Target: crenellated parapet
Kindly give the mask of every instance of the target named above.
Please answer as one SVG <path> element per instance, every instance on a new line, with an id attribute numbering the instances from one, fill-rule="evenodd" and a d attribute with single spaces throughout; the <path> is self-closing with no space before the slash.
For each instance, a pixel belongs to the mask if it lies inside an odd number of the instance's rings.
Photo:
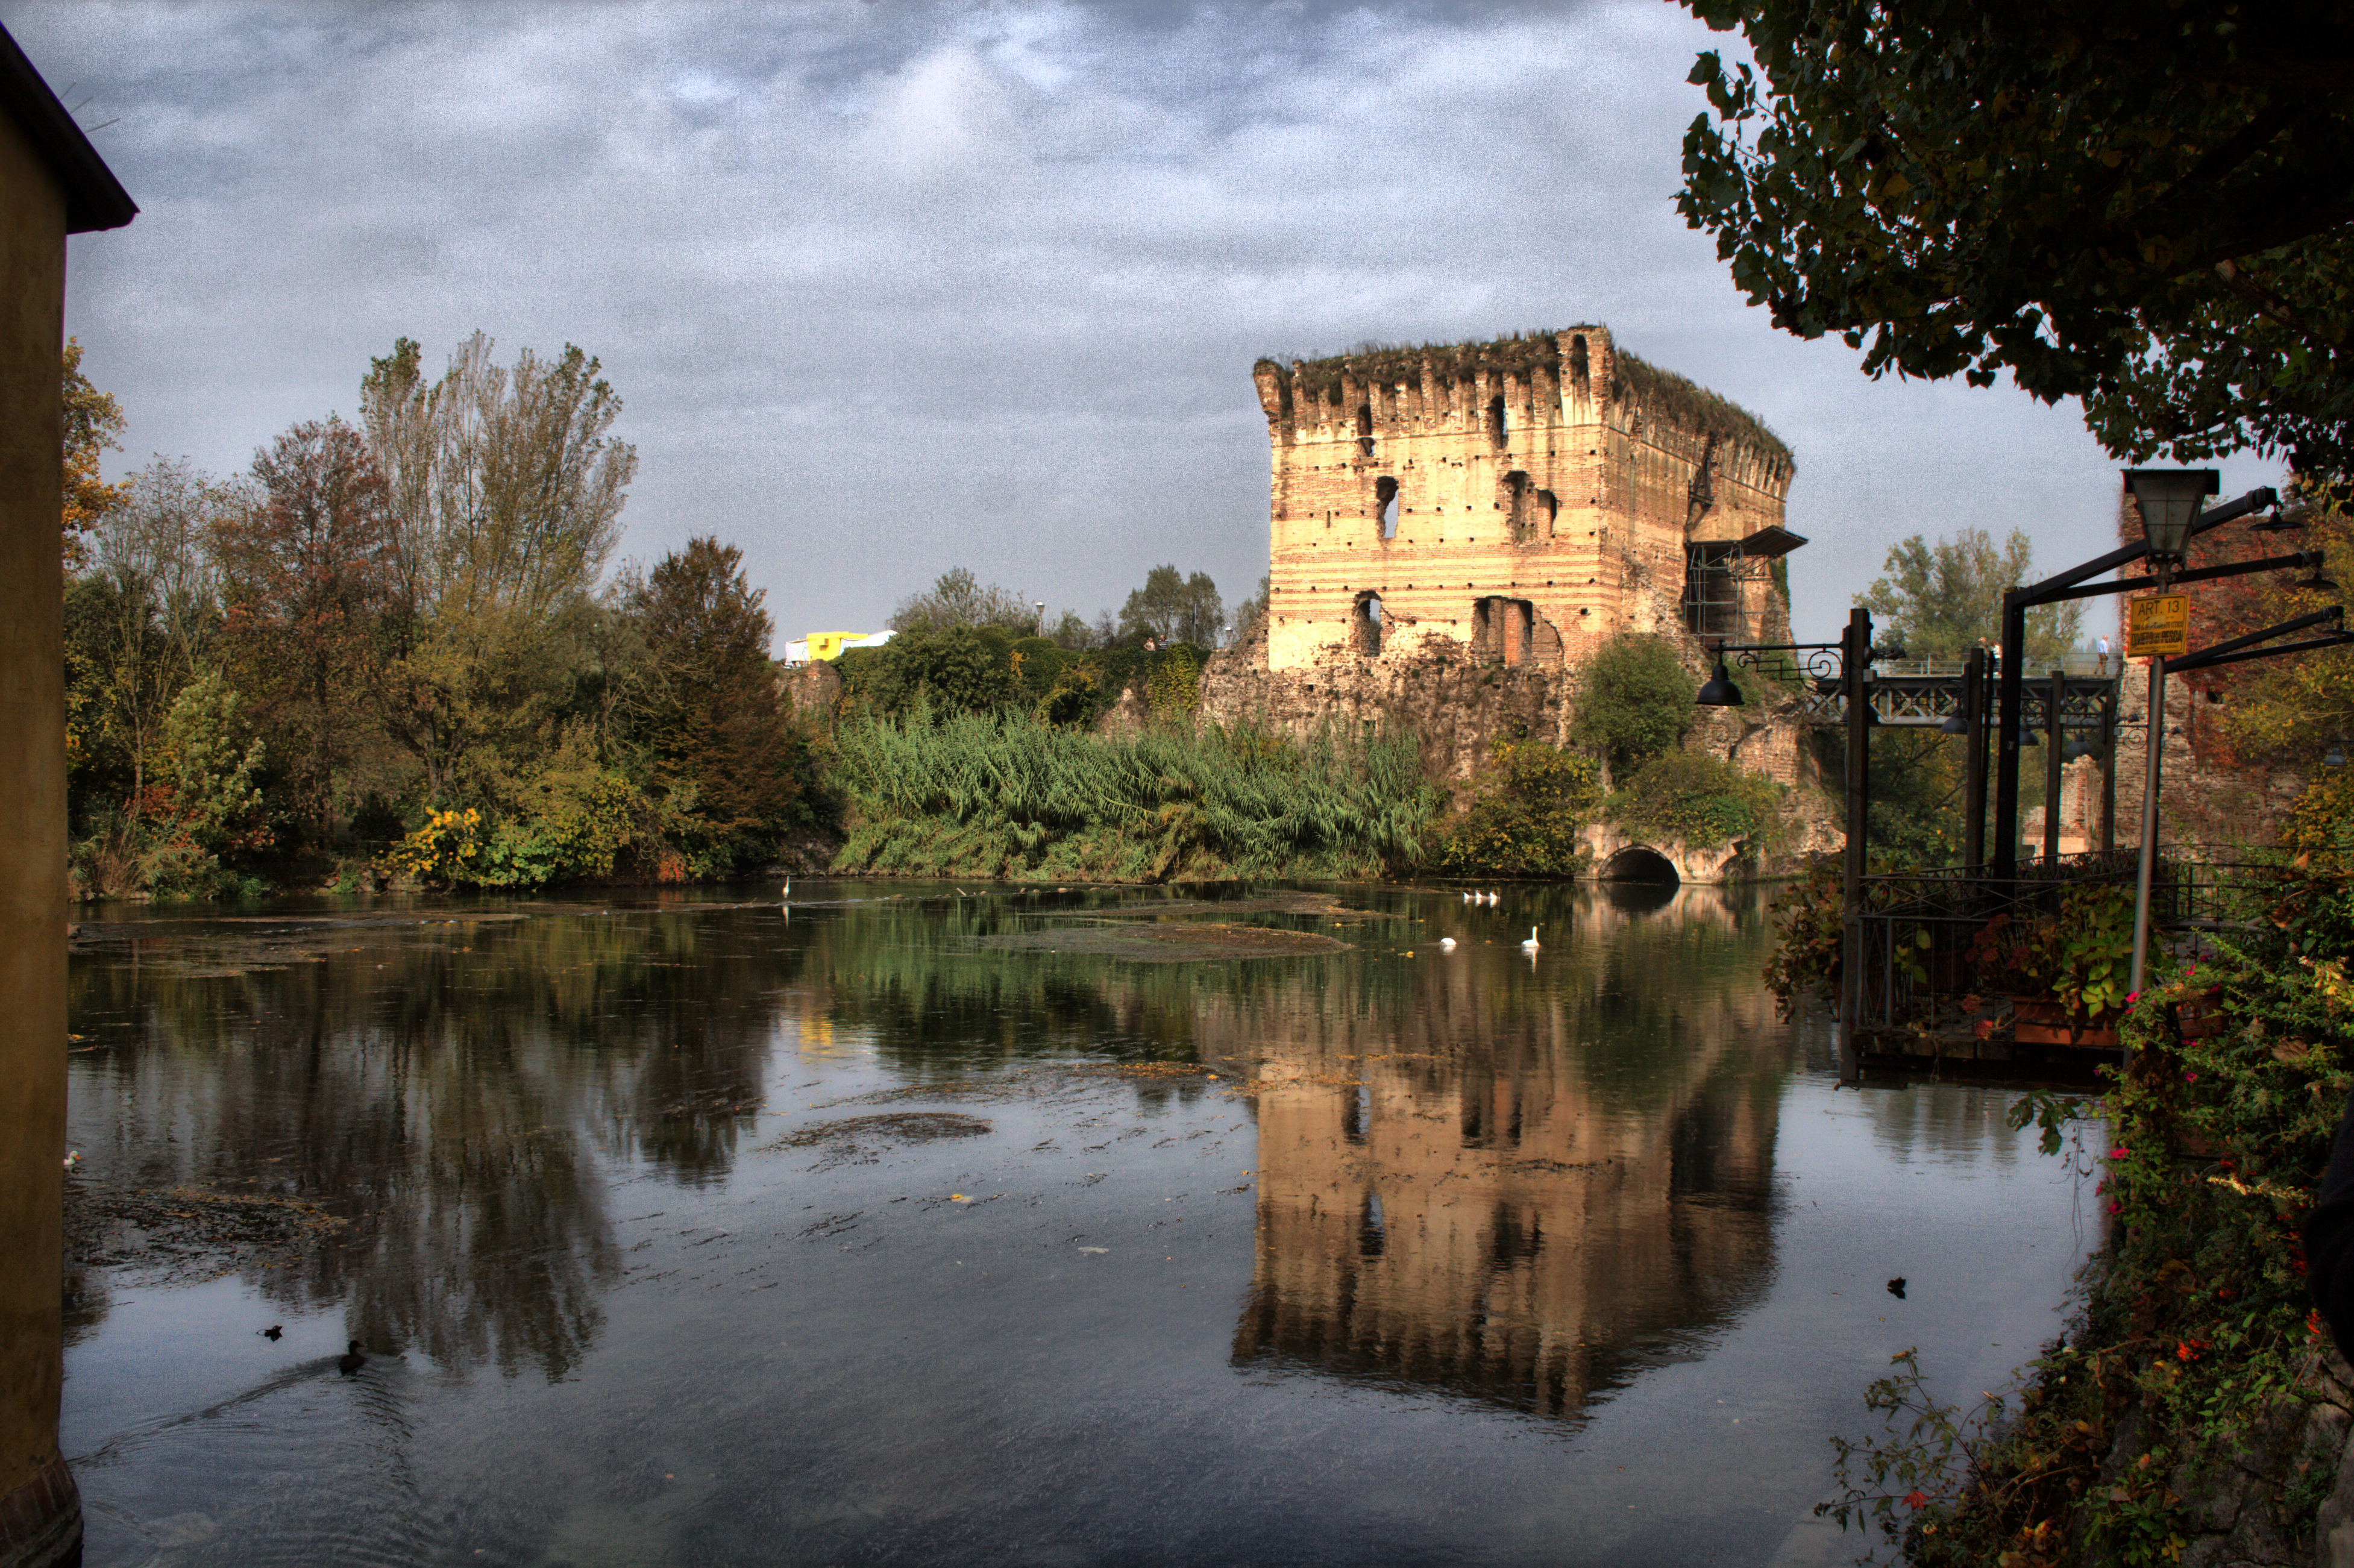
<path id="1" fill-rule="evenodd" d="M 1787 448 L 1749 412 L 1616 346 L 1606 327 L 1589 325 L 1484 343 L 1413 348 L 1370 346 L 1331 358 L 1253 367 L 1272 449 L 1269 662 L 1294 669 L 1336 656 L 1401 658 L 1446 645 L 1507 662 L 1576 662 L 1585 648 L 1620 630 L 1683 630 L 1694 545 L 1728 545 L 1779 524 L 1794 464 Z M 1755 637 L 1774 612 L 1770 584 L 1747 577 L 1713 610 L 1712 629 Z"/>

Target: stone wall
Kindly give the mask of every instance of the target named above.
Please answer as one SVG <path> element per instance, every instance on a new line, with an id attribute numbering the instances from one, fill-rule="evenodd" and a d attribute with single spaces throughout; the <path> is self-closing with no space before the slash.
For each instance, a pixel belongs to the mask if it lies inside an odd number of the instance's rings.
<path id="1" fill-rule="evenodd" d="M 1248 640 L 1211 655 L 1203 671 L 1201 717 L 1225 724 L 1251 722 L 1302 736 L 1327 724 L 1378 726 L 1386 733 L 1409 732 L 1417 738 L 1425 775 L 1438 786 L 1461 792 L 1491 759 L 1498 741 L 1522 738 L 1567 746 L 1581 672 L 1559 665 L 1504 665 L 1437 642 L 1413 657 L 1359 658 L 1341 649 L 1325 650 L 1305 668 L 1271 669 L 1264 626 Z M 1776 707 L 1701 710 L 1686 744 L 1792 788 L 1780 852 L 1768 863 L 1744 862 L 1742 870 L 1787 871 L 1807 854 L 1837 850 L 1843 841 L 1835 810 L 1822 794 L 1823 773 L 1793 704 Z M 1727 874 L 1725 851 L 1694 854 L 1680 845 L 1652 845 L 1689 881 L 1716 881 Z M 1632 842 L 1601 827 L 1592 840 L 1598 863 Z M 1694 646 L 1683 645 L 1694 689 L 1704 680 Z"/>

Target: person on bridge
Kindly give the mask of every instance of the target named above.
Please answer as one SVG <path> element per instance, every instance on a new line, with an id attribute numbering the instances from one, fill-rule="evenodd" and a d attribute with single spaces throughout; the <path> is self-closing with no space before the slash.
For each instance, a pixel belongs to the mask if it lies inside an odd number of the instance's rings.
<path id="1" fill-rule="evenodd" d="M 2104 677 L 2107 674 L 2111 652 L 2111 642 L 2105 634 L 2097 639 L 2097 662 L 2096 673 Z"/>

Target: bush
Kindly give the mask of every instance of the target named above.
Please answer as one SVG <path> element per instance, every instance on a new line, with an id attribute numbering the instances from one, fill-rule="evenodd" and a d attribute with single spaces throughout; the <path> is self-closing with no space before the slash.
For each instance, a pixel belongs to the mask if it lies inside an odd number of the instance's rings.
<path id="1" fill-rule="evenodd" d="M 1540 742 L 1498 742 L 1492 765 L 1469 809 L 1447 826 L 1437 857 L 1439 869 L 1460 874 L 1565 878 L 1579 872 L 1585 861 L 1580 832 L 1595 815 L 1603 797 L 1592 760 Z"/>
<path id="2" fill-rule="evenodd" d="M 1615 779 L 1624 779 L 1654 758 L 1680 745 L 1693 721 L 1695 683 L 1664 638 L 1620 632 L 1596 652 L 1584 668 L 1570 738 L 1604 759 Z"/>
<path id="3" fill-rule="evenodd" d="M 1745 772 L 1730 762 L 1702 752 L 1671 751 L 1646 762 L 1607 802 L 1607 814 L 1632 836 L 1648 839 L 1674 839 L 1692 848 L 1716 848 L 1737 839 L 1771 835 L 1782 793 L 1781 786 Z"/>

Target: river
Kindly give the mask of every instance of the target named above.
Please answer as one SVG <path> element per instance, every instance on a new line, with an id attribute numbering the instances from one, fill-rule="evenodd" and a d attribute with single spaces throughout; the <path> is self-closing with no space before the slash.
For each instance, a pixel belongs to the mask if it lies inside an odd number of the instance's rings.
<path id="1" fill-rule="evenodd" d="M 1830 1434 L 1867 1432 L 1861 1390 L 1908 1346 L 1949 1396 L 1996 1388 L 2045 1340 L 2097 1226 L 2091 1182 L 2004 1126 L 2005 1092 L 1955 1085 L 1838 1089 L 1827 1025 L 1781 1022 L 1758 978 L 1772 938 L 1759 892 L 1514 887 L 1475 906 L 1454 889 L 1366 886 L 1186 893 L 827 882 L 793 888 L 620 893 L 586 901 L 282 905 L 227 916 L 111 911 L 83 927 L 72 964 L 71 1141 L 84 1195 L 180 1192 L 317 1204 L 322 1239 L 283 1250 L 170 1250 L 118 1219 L 105 1265 L 75 1271 L 62 1435 L 87 1506 L 91 1568 L 130 1564 L 1775 1564 L 1846 1562 L 1862 1546 L 1809 1515 L 1830 1490 Z"/>

